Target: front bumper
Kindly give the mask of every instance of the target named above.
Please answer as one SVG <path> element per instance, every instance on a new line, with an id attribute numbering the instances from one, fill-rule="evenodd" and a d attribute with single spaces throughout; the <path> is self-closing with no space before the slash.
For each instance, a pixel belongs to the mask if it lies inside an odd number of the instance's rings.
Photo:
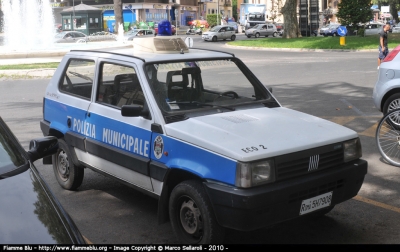
<path id="1" fill-rule="evenodd" d="M 359 159 L 339 167 L 318 173 L 311 174 L 284 181 L 248 189 L 229 187 L 223 185 L 210 182 L 204 183 L 206 190 L 211 201 L 219 224 L 225 227 L 243 231 L 249 231 L 261 228 L 295 218 L 300 217 L 300 208 L 303 200 L 329 192 L 333 192 L 331 206 L 341 203 L 356 196 L 362 185 L 364 177 L 367 172 L 367 161 Z"/>

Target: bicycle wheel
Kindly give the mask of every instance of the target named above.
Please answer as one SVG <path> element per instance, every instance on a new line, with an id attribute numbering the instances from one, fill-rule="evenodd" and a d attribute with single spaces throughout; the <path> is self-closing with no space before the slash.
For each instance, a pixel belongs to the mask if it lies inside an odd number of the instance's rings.
<path id="1" fill-rule="evenodd" d="M 394 122 L 395 118 L 400 118 L 400 109 L 396 109 L 391 111 L 385 115 L 380 121 L 377 128 L 376 133 L 376 142 L 379 150 L 383 158 L 392 165 L 400 167 L 400 127 Z"/>

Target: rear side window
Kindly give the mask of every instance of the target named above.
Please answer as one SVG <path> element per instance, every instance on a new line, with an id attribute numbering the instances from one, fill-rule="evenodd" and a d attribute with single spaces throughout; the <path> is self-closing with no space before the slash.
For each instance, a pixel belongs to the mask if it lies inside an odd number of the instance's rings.
<path id="1" fill-rule="evenodd" d="M 67 68 L 63 75 L 61 80 L 59 86 L 60 91 L 63 92 L 90 100 L 92 91 L 94 75 L 95 71 L 95 62 L 91 60 L 72 59 L 68 64 Z"/>

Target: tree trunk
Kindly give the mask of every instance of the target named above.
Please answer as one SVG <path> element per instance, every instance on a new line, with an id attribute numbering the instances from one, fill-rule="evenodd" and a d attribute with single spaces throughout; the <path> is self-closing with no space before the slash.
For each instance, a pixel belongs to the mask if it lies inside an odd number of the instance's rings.
<path id="1" fill-rule="evenodd" d="M 114 33 L 118 33 L 119 31 L 120 24 L 122 24 L 122 28 L 123 26 L 122 7 L 122 0 L 114 0 L 114 8 L 115 22 Z"/>
<path id="2" fill-rule="evenodd" d="M 293 0 L 286 0 L 284 5 L 281 10 L 282 13 L 285 21 L 284 24 L 284 32 L 282 38 L 294 38 L 301 37 L 299 30 L 298 20 L 296 10 L 297 5 L 297 1 Z"/>

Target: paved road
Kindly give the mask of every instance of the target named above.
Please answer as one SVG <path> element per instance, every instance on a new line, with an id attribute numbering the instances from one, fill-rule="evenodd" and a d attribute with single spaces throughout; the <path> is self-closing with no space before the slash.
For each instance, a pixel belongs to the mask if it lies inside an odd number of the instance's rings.
<path id="1" fill-rule="evenodd" d="M 302 219 L 247 233 L 229 230 L 224 243 L 295 244 L 400 244 L 400 199 L 399 189 L 400 169 L 384 163 L 378 153 L 374 138 L 376 124 L 381 115 L 373 105 L 371 98 L 372 89 L 376 79 L 376 53 L 368 52 L 307 52 L 252 50 L 237 49 L 225 46 L 223 42 L 211 43 L 203 42 L 195 37 L 195 46 L 232 52 L 243 60 L 264 84 L 273 88 L 274 94 L 283 106 L 325 118 L 350 128 L 359 133 L 363 148 L 363 156 L 369 163 L 369 170 L 359 196 L 339 205 L 325 217 L 316 220 Z M 85 177 L 82 187 L 76 192 L 63 191 L 56 182 L 50 166 L 42 166 L 38 160 L 36 164 L 48 183 L 77 224 L 84 235 L 92 242 L 98 244 L 116 243 L 121 244 L 133 243 L 172 244 L 177 242 L 169 224 L 158 225 L 156 220 L 157 204 L 155 200 L 89 170 L 85 171 Z M 47 80 L 27 80 L 23 81 L 1 81 L 0 86 L 0 107 L 1 115 L 12 128 L 24 146 L 28 147 L 28 140 L 41 134 L 39 127 L 43 94 L 47 84 Z"/>

